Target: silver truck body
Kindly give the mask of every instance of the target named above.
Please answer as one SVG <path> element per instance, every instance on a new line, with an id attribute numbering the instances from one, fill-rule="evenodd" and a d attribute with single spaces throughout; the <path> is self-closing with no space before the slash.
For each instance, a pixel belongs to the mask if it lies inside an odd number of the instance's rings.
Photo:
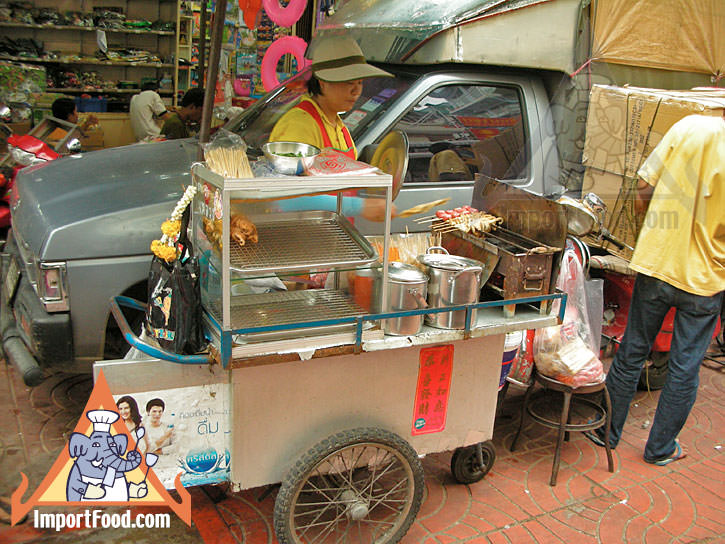
<path id="1" fill-rule="evenodd" d="M 197 156 L 198 144 L 193 138 L 152 144 L 140 144 L 68 157 L 40 167 L 28 168 L 18 175 L 12 200 L 13 226 L 3 260 L 0 325 L 6 355 L 25 375 L 26 383 L 38 383 L 45 368 L 90 369 L 92 362 L 105 356 L 118 357 L 113 320 L 109 315 L 109 299 L 124 293 L 143 299 L 151 257 L 149 246 L 188 183 L 190 167 Z M 522 135 L 520 154 L 526 161 L 503 180 L 538 194 L 553 195 L 561 193 L 559 156 L 555 138 L 555 122 L 541 72 L 524 69 L 514 70 L 462 63 L 413 66 L 379 63 L 384 68 L 397 74 L 395 98 L 377 107 L 367 96 L 370 114 L 365 121 L 356 123 L 347 115 L 361 157 L 370 157 L 376 145 L 392 130 L 412 126 L 410 120 L 429 107 L 446 106 L 446 100 L 427 98 L 453 90 L 482 89 L 481 99 L 464 102 L 474 112 L 459 118 L 479 117 L 515 120 Z M 465 180 L 427 181 L 425 167 L 417 168 L 415 177 L 408 178 L 395 202 L 398 210 L 432 200 L 451 197 L 445 208 L 471 204 L 475 161 L 468 156 L 472 174 Z M 292 104 L 290 86 L 283 85 L 266 96 L 226 126 L 246 138 L 252 158 L 266 139 L 275 119 Z M 460 152 L 475 130 L 468 128 L 441 136 L 417 135 L 426 146 L 434 140 Z M 429 163 L 437 148 L 411 147 L 411 165 Z M 427 229 L 412 220 L 393 220 L 393 231 Z M 484 98 L 504 99 L 501 112 L 486 111 Z M 358 218 L 355 225 L 364 233 L 378 233 L 378 227 Z M 440 115 L 447 120 L 456 114 L 448 109 Z M 11 259 L 15 261 L 20 275 L 13 274 Z M 518 108 L 513 116 L 505 108 Z"/>

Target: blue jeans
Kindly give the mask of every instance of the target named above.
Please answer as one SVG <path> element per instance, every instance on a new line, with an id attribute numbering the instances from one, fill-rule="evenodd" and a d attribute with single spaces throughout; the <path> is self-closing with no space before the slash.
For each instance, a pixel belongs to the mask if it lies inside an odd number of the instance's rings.
<path id="1" fill-rule="evenodd" d="M 676 308 L 669 363 L 669 372 L 660 396 L 644 453 L 644 460 L 650 462 L 669 457 L 675 450 L 675 439 L 684 425 L 696 398 L 699 381 L 700 365 L 711 342 L 721 308 L 723 296 L 722 292 L 712 296 L 699 296 L 686 292 L 658 279 L 639 273 L 634 286 L 625 333 L 606 379 L 607 388 L 611 398 L 612 410 L 610 445 L 615 447 L 620 439 L 630 404 L 636 391 L 639 376 L 666 314 L 672 306 Z"/>

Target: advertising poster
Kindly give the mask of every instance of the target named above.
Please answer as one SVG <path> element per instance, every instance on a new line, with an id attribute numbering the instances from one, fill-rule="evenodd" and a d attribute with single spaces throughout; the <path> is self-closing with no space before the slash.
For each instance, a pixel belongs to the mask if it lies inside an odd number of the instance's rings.
<path id="1" fill-rule="evenodd" d="M 138 441 L 138 449 L 143 452 L 155 453 L 159 457 L 154 469 L 158 477 L 167 489 L 173 489 L 173 482 L 177 474 L 181 472 L 181 483 L 185 486 L 208 484 L 228 481 L 230 466 L 230 402 L 227 383 L 207 384 L 114 396 L 120 415 L 133 435 L 139 417 L 143 435 Z"/>

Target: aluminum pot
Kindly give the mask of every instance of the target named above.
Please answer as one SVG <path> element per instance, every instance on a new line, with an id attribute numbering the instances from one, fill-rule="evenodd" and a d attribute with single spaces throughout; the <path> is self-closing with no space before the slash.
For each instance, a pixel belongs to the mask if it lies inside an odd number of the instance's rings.
<path id="1" fill-rule="evenodd" d="M 448 254 L 447 250 L 439 246 L 433 246 L 427 250 L 426 254 L 417 257 L 418 261 L 427 267 L 429 277 L 427 298 L 429 307 L 440 308 L 477 302 L 480 294 L 482 273 L 485 265 L 479 261 L 463 257 Z M 465 325 L 465 310 L 452 311 L 426 315 L 425 322 L 433 327 L 445 329 L 463 329 Z M 471 321 L 475 321 L 477 313 L 475 309 L 471 313 Z M 432 253 L 439 250 L 443 253 Z"/>
<path id="2" fill-rule="evenodd" d="M 421 309 L 427 307 L 426 296 L 428 281 L 428 277 L 415 266 L 397 262 L 391 262 L 388 267 L 388 312 Z M 383 329 L 385 334 L 392 335 L 415 335 L 419 333 L 423 325 L 424 315 L 413 315 L 383 320 Z"/>

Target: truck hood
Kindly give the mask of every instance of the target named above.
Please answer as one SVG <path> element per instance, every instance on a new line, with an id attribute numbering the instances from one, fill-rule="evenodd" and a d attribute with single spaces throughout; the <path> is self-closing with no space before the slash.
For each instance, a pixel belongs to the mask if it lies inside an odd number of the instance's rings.
<path id="1" fill-rule="evenodd" d="M 147 144 L 138 144 L 65 157 L 47 164 L 24 169 L 17 176 L 12 196 L 13 229 L 34 254 L 46 261 L 120 256 L 118 240 L 123 239 L 123 256 L 150 253 L 149 243 L 161 235 L 160 224 L 172 211 L 174 204 L 190 181 L 190 167 L 196 156 L 198 147 L 195 138 Z"/>

